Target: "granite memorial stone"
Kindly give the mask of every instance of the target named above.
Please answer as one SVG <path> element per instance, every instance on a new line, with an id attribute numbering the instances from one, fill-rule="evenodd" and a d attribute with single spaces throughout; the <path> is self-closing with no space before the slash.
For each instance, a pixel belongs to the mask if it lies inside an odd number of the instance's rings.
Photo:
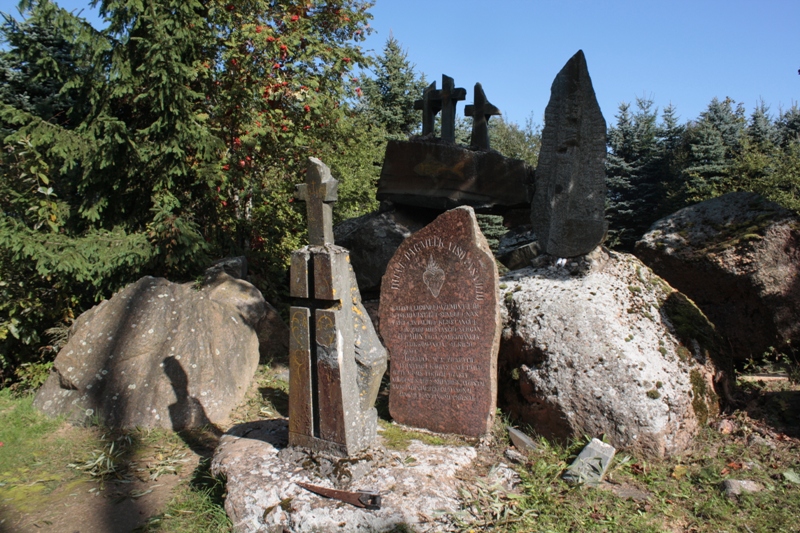
<path id="1" fill-rule="evenodd" d="M 306 183 L 297 187 L 297 197 L 307 202 L 310 245 L 292 253 L 290 293 L 297 303 L 290 310 L 289 444 L 348 457 L 372 445 L 377 433 L 377 413 L 374 404 L 386 365 L 386 354 L 362 304 L 347 250 L 333 244 L 331 220 L 331 203 L 336 200 L 337 182 L 323 162 L 310 157 Z"/>
<path id="2" fill-rule="evenodd" d="M 383 279 L 380 302 L 381 333 L 391 357 L 390 388 L 390 413 L 396 422 L 438 432 L 477 436 L 484 434 L 492 425 L 496 402 L 496 365 L 501 325 L 499 313 L 497 268 L 485 238 L 480 231 L 472 207 L 459 207 L 441 215 L 433 222 L 404 241 L 390 262 Z"/>
<path id="3" fill-rule="evenodd" d="M 531 218 L 534 231 L 544 252 L 557 257 L 571 257 L 589 253 L 603 241 L 607 227 L 605 219 L 605 203 L 606 193 L 604 160 L 606 155 L 606 124 L 596 99 L 583 51 L 578 51 L 558 74 L 551 87 L 551 98 L 546 108 L 541 150 L 535 176 L 535 186 Z"/>

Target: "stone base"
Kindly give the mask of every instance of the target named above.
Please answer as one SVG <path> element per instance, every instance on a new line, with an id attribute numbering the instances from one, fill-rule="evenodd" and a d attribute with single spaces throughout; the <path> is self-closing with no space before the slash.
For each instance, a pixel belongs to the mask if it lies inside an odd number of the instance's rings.
<path id="1" fill-rule="evenodd" d="M 227 494 L 225 508 L 237 532 L 291 532 L 296 533 L 325 531 L 372 532 L 408 530 L 417 532 L 456 531 L 451 515 L 464 506 L 459 497 L 459 488 L 473 484 L 460 478 L 472 467 L 478 455 L 476 448 L 465 446 L 429 446 L 414 440 L 404 451 L 386 450 L 379 434 L 378 445 L 357 456 L 341 460 L 300 448 L 287 447 L 288 427 L 286 419 L 253 422 L 236 426 L 223 436 L 213 458 L 212 473 L 227 477 Z M 314 494 L 298 486 L 298 482 L 350 491 L 369 490 L 380 492 L 382 500 L 381 510 L 367 510 Z M 501 464 L 487 484 L 501 483 L 509 488 L 519 483 L 519 478 L 510 468 Z"/>
<path id="2" fill-rule="evenodd" d="M 344 458 L 351 457 L 363 451 L 374 444 L 377 427 L 377 412 L 375 408 L 372 408 L 365 412 L 359 422 L 359 427 L 363 429 L 358 438 L 352 440 L 349 446 L 345 443 L 340 443 L 322 439 L 307 435 L 290 431 L 288 434 L 288 441 L 290 446 L 298 446 Z"/>
<path id="3" fill-rule="evenodd" d="M 376 198 L 382 201 L 387 200 L 400 204 L 444 210 L 466 205 L 477 209 L 501 212 L 513 207 L 526 207 L 530 205 L 533 180 L 533 172 L 524 161 L 504 157 L 499 152 L 475 151 L 454 145 L 416 141 L 389 141 L 380 178 Z"/>

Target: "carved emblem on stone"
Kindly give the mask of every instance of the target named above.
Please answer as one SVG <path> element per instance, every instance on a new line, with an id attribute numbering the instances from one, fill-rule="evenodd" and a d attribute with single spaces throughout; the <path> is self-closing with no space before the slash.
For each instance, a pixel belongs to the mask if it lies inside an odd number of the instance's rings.
<path id="1" fill-rule="evenodd" d="M 423 275 L 423 280 L 426 285 L 434 297 L 434 298 L 438 298 L 441 289 L 445 279 L 445 273 L 438 265 L 431 255 L 429 256 L 429 260 Z"/>

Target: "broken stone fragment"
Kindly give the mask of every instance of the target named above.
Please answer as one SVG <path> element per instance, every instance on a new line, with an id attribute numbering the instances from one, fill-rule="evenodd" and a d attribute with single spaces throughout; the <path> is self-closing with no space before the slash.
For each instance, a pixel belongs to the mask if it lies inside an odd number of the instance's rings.
<path id="1" fill-rule="evenodd" d="M 514 445 L 520 452 L 525 453 L 536 451 L 538 447 L 534 441 L 526 434 L 519 430 L 509 426 L 507 429 L 509 433 L 509 437 Z"/>
<path id="2" fill-rule="evenodd" d="M 728 498 L 734 498 L 739 496 L 743 493 L 754 493 L 762 491 L 765 488 L 760 483 L 749 480 L 734 480 L 730 479 L 722 482 L 721 487 L 723 491 Z"/>
<path id="3" fill-rule="evenodd" d="M 562 477 L 568 483 L 573 485 L 582 484 L 590 486 L 597 486 L 601 481 L 612 461 L 616 451 L 614 447 L 595 438 L 593 438 L 591 442 L 582 450 L 576 459 L 569 467 Z"/>

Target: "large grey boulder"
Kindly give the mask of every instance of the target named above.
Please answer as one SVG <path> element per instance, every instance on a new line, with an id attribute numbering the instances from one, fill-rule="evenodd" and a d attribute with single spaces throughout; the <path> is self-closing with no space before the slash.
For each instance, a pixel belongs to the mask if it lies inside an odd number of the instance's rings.
<path id="1" fill-rule="evenodd" d="M 720 411 L 720 394 L 725 395 L 731 374 L 712 326 L 685 296 L 670 287 L 632 255 L 613 253 L 600 248 L 583 258 L 564 264 L 557 262 L 511 272 L 500 280 L 506 316 L 499 357 L 499 402 L 519 423 L 530 424 L 539 435 L 559 439 L 605 435 L 613 446 L 655 456 L 675 455 L 687 449 L 700 428 Z"/>
<path id="2" fill-rule="evenodd" d="M 334 237 L 336 244 L 349 250 L 351 263 L 362 295 L 377 294 L 387 266 L 400 244 L 413 233 L 424 227 L 435 219 L 441 212 L 418 208 L 409 208 L 385 204 L 385 209 L 342 222 L 334 228 Z"/>
<path id="3" fill-rule="evenodd" d="M 787 349 L 789 345 L 800 345 L 800 216 L 754 193 L 737 192 L 724 195 L 683 209 L 654 223 L 649 231 L 636 245 L 636 255 L 671 284 L 693 299 L 728 341 L 734 358 L 741 363 L 752 358 L 759 359 L 773 348 L 779 350 Z"/>
<path id="4" fill-rule="evenodd" d="M 34 406 L 49 415 L 65 415 L 75 422 L 93 418 L 111 427 L 156 427 L 180 429 L 224 422 L 230 412 L 242 399 L 255 372 L 259 359 L 259 334 L 267 342 L 283 345 L 288 341 L 288 331 L 258 290 L 248 282 L 233 277 L 223 267 L 209 273 L 204 284 L 199 288 L 192 284 L 177 284 L 161 278 L 145 277 L 81 315 L 73 326 L 70 339 L 55 359 L 50 376 L 35 397 Z"/>
<path id="5" fill-rule="evenodd" d="M 545 111 L 545 122 L 538 165 L 535 174 L 535 190 L 532 203 L 531 220 L 543 252 L 558 257 L 573 257 L 589 253 L 604 240 L 606 231 L 605 210 L 606 187 L 605 182 L 606 124 L 595 95 L 583 51 L 578 51 L 557 75 L 551 87 L 551 97 Z"/>

